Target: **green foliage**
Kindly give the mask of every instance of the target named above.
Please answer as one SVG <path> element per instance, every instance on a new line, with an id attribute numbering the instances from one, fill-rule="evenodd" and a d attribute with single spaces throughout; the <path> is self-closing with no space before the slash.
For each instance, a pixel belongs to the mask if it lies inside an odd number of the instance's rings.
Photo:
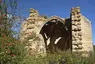
<path id="1" fill-rule="evenodd" d="M 53 53 L 48 53 L 47 56 L 43 57 L 39 56 L 39 57 L 32 56 L 27 54 L 26 50 L 24 48 L 25 44 L 24 46 L 23 43 L 19 43 L 21 42 L 13 38 L 9 37 L 5 37 L 4 42 L 4 43 L 7 42 L 7 45 L 3 46 L 3 47 L 2 49 L 2 44 L 0 44 L 1 45 L 0 48 L 0 64 L 94 64 L 95 63 L 94 58 L 95 60 L 95 56 L 91 54 L 90 55 L 89 57 L 84 57 L 80 55 L 82 54 L 78 53 L 71 53 L 73 52 L 69 51 L 64 52 L 60 51 L 57 53 L 55 53 L 51 54 Z M 0 38 L 0 41 L 4 39 Z M 10 52 L 7 51 L 10 50 Z"/>
<path id="2" fill-rule="evenodd" d="M 0 64 L 18 64 L 20 61 L 21 63 L 21 61 L 23 57 L 24 55 L 25 57 L 24 48 L 24 44 L 23 44 L 18 40 L 14 38 L 9 36 L 5 36 L 4 38 L 0 37 Z"/>
<path id="3" fill-rule="evenodd" d="M 95 63 L 94 58 L 95 60 L 95 56 L 92 55 L 88 57 L 83 57 L 79 55 L 81 54 L 76 53 L 72 53 L 69 51 L 65 52 L 53 53 L 55 54 L 48 53 L 46 57 L 40 57 L 42 56 L 37 57 L 31 56 L 30 55 L 24 56 L 23 60 L 21 64 L 94 64 Z"/>
<path id="4" fill-rule="evenodd" d="M 0 5 L 0 38 L 4 33 L 6 36 L 11 35 L 13 34 L 11 32 L 13 31 L 11 29 L 15 22 L 15 19 L 16 15 L 14 14 L 16 14 L 15 10 L 16 12 L 17 2 L 16 1 L 18 0 L 11 1 L 13 0 L 1 0 Z M 12 17 L 11 18 L 11 19 L 7 16 L 10 15 L 10 13 Z M 11 11 L 8 10 L 10 6 L 11 10 Z"/>
<path id="5" fill-rule="evenodd" d="M 95 45 L 93 45 L 94 51 L 95 53 Z"/>

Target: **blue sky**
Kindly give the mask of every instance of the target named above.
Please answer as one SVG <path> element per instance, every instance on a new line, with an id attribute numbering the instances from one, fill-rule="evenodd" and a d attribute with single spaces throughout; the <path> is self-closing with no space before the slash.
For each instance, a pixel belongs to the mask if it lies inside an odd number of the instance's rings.
<path id="1" fill-rule="evenodd" d="M 19 8 L 22 16 L 27 17 L 29 16 L 29 9 L 32 8 L 37 9 L 38 10 L 40 14 L 45 14 L 49 17 L 55 15 L 65 18 L 68 18 L 70 15 L 70 11 L 72 7 L 74 7 L 79 6 L 81 10 L 81 13 L 89 19 L 92 23 L 92 32 L 93 36 L 92 34 L 93 38 L 93 42 L 95 45 L 95 29 L 94 31 L 95 25 L 95 6 L 94 8 L 95 4 L 95 0 L 20 0 L 19 5 L 20 3 L 20 7 Z"/>

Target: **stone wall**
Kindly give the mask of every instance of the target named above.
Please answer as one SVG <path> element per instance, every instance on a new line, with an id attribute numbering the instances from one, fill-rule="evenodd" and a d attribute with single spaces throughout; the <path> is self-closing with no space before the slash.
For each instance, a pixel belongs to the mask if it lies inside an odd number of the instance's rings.
<path id="1" fill-rule="evenodd" d="M 46 54 L 46 51 L 44 42 L 43 38 L 41 34 L 39 34 L 41 26 L 41 24 L 43 24 L 45 20 L 45 18 L 41 17 L 37 11 L 38 10 L 30 9 L 30 14 L 26 21 L 22 23 L 20 34 L 20 38 L 21 42 L 22 42 L 27 45 L 26 46 L 25 48 L 27 48 L 27 52 L 28 51 L 30 55 L 38 55 L 41 54 L 39 55 L 43 54 L 42 55 Z"/>
<path id="2" fill-rule="evenodd" d="M 56 45 L 57 46 L 60 48 L 63 47 L 62 49 L 64 48 L 64 44 L 66 44 L 65 39 L 66 41 L 68 35 L 69 40 L 68 38 L 67 48 L 73 51 L 73 52 L 86 51 L 93 51 L 92 37 L 91 22 L 80 13 L 80 8 L 78 7 L 74 7 L 76 8 L 72 8 L 71 11 L 70 18 L 66 19 L 65 20 L 56 16 L 51 17 L 47 19 L 43 18 L 45 17 L 40 16 L 37 10 L 31 8 L 30 10 L 30 14 L 26 21 L 23 22 L 21 28 L 20 35 L 20 39 L 22 43 L 23 41 L 26 45 L 27 51 L 28 51 L 30 55 L 39 55 L 39 54 L 41 55 L 46 54 L 46 48 L 47 44 L 46 46 L 45 41 L 42 34 L 40 33 L 43 27 L 44 26 L 49 22 L 51 22 L 51 24 L 53 23 L 58 24 L 58 26 L 61 25 L 60 27 L 55 26 L 58 28 L 56 31 L 55 30 L 56 36 L 55 34 L 56 37 L 58 35 L 62 33 L 63 34 L 64 34 L 64 37 L 63 42 L 62 40 L 60 45 L 60 39 L 58 44 L 58 41 Z M 62 28 L 63 25 L 63 28 L 65 28 L 65 32 L 63 32 L 65 33 L 61 32 L 58 34 L 59 33 L 56 33 L 57 32 L 58 29 L 59 31 L 61 30 L 59 28 Z M 48 26 L 49 28 L 44 30 L 48 30 L 45 32 L 50 32 L 49 29 L 50 29 L 50 25 Z M 57 22 L 52 21 L 54 20 Z M 58 22 L 60 23 L 59 25 L 58 23 Z M 60 22 L 58 21 L 62 21 Z M 53 31 L 52 29 L 51 31 Z"/>
<path id="3" fill-rule="evenodd" d="M 81 19 L 82 17 L 81 25 L 82 23 L 82 39 L 83 51 L 89 51 L 87 52 L 92 51 L 93 51 L 92 36 L 92 32 L 91 21 L 90 21 L 85 17 L 82 15 Z"/>
<path id="4" fill-rule="evenodd" d="M 80 8 L 78 7 L 74 8 L 73 7 L 71 11 L 71 15 L 72 29 L 72 51 L 81 51 L 83 47 L 82 44 L 82 34 L 81 21 Z"/>
<path id="5" fill-rule="evenodd" d="M 72 8 L 71 13 L 72 29 L 72 51 L 80 51 L 84 52 L 85 51 L 86 52 L 93 51 L 92 37 L 91 23 L 89 20 L 80 13 L 80 8 L 78 7 L 74 8 Z"/>

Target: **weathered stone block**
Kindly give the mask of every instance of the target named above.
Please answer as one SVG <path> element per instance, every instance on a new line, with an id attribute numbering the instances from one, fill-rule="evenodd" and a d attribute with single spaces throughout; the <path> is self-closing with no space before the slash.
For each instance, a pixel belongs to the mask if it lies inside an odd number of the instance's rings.
<path id="1" fill-rule="evenodd" d="M 81 22 L 77 22 L 77 25 L 81 25 Z"/>
<path id="2" fill-rule="evenodd" d="M 31 24 L 30 23 L 27 27 L 27 29 L 34 29 L 34 26 Z"/>
<path id="3" fill-rule="evenodd" d="M 78 31 L 78 35 L 81 36 L 82 36 L 82 32 L 80 31 Z"/>
<path id="4" fill-rule="evenodd" d="M 79 30 L 78 26 L 73 25 L 72 28 L 73 31 L 75 31 Z"/>

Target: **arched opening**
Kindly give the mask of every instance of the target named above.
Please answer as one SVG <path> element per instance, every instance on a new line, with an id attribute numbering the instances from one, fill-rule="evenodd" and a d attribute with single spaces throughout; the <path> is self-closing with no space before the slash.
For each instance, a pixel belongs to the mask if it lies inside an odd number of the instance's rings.
<path id="1" fill-rule="evenodd" d="M 64 51 L 68 50 L 68 49 L 72 50 L 71 49 L 70 36 L 68 30 L 68 29 L 65 25 L 63 20 L 57 17 L 52 17 L 54 18 L 49 19 L 43 26 L 40 32 L 40 33 L 43 37 L 45 43 L 46 49 L 52 52 L 59 50 L 57 49 Z"/>

